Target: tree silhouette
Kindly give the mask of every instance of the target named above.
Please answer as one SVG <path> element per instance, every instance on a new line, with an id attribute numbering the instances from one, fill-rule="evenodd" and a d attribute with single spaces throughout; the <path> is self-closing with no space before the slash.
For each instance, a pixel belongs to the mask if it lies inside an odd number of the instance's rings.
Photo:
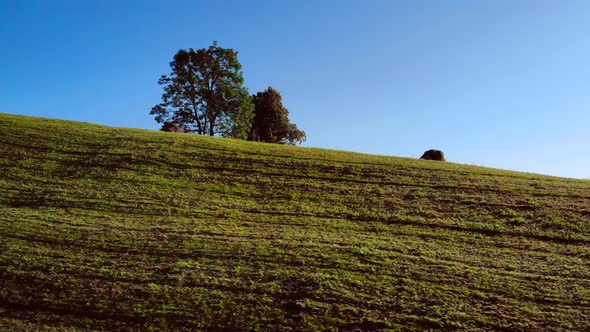
<path id="1" fill-rule="evenodd" d="M 259 92 L 253 96 L 254 110 L 254 116 L 248 138 L 250 140 L 273 143 L 286 144 L 294 144 L 303 142 L 306 138 L 305 132 L 298 129 L 296 125 L 290 122 L 288 117 L 289 113 L 282 103 L 282 98 L 279 92 L 270 86 L 265 91 Z"/>
<path id="2" fill-rule="evenodd" d="M 248 92 L 243 86 L 244 81 L 236 51 L 219 47 L 215 41 L 208 49 L 190 50 L 181 49 L 175 54 L 173 60 L 170 64 L 172 71 L 169 76 L 163 75 L 157 83 L 165 87 L 161 103 L 153 107 L 150 114 L 155 116 L 155 120 L 159 123 L 171 122 L 176 124 L 185 131 L 205 135 L 216 135 L 247 139 L 253 115 L 253 106 Z"/>

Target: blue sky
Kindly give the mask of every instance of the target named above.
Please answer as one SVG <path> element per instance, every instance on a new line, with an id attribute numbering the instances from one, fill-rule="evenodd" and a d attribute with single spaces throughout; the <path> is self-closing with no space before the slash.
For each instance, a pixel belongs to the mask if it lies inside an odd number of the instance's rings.
<path id="1" fill-rule="evenodd" d="M 463 1 L 370 1 L 28 1 L 0 1 L 0 112 L 84 121 L 115 126 L 158 129 L 148 110 L 160 101 L 162 89 L 156 83 L 160 75 L 169 73 L 168 63 L 180 48 L 207 48 L 216 39 L 220 46 L 238 50 L 247 88 L 253 93 L 272 86 L 281 92 L 292 121 L 308 133 L 305 145 L 377 154 L 416 157 L 429 148 L 442 149 L 450 161 L 498 168 L 590 179 L 590 38 L 590 1 L 499 0 Z"/>

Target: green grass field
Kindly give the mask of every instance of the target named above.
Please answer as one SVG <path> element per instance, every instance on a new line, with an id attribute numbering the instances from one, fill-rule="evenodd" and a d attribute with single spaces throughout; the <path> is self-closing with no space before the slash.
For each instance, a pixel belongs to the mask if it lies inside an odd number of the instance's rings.
<path id="1" fill-rule="evenodd" d="M 82 123 L 0 114 L 0 330 L 114 330 L 273 330 L 411 330 L 590 331 L 590 181 L 559 178 L 447 163 L 316 149 L 274 145 L 192 135 L 106 127 Z"/>

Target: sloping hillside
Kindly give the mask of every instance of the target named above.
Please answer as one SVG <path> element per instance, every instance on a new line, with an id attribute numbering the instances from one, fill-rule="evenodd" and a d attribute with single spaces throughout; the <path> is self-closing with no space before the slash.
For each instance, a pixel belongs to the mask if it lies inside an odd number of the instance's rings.
<path id="1" fill-rule="evenodd" d="M 0 114 L 0 330 L 126 330 L 194 330 L 198 329 L 261 330 L 389 329 L 402 330 L 506 330 L 525 331 L 590 330 L 590 181 L 556 178 L 444 163 L 316 149 L 280 146 L 190 135 L 105 127 L 80 123 Z"/>

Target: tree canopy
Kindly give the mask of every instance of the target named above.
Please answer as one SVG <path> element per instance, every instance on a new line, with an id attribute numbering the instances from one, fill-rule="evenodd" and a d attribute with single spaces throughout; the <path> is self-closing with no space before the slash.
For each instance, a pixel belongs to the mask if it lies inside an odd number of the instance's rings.
<path id="1" fill-rule="evenodd" d="M 150 114 L 155 115 L 155 120 L 160 123 L 171 122 L 176 124 L 186 132 L 197 133 L 203 135 L 218 135 L 245 139 L 248 135 L 253 114 L 253 107 L 249 93 L 243 86 L 244 81 L 236 51 L 219 47 L 215 41 L 209 48 L 196 50 L 192 49 L 186 50 L 182 49 L 177 52 L 170 64 L 172 71 L 168 76 L 163 75 L 157 83 L 165 87 L 161 103 L 153 107 Z"/>
<path id="2" fill-rule="evenodd" d="M 169 131 L 195 133 L 203 135 L 214 135 L 280 144 L 294 144 L 304 142 L 307 135 L 288 120 L 289 111 L 283 106 L 281 94 L 272 87 L 251 96 L 243 85 L 244 80 L 236 51 L 219 47 L 215 41 L 209 48 L 180 50 L 174 56 L 170 64 L 172 72 L 168 75 L 162 75 L 157 83 L 163 86 L 162 102 L 152 108 L 150 113 L 158 123 L 163 123 L 162 130 Z"/>
<path id="3" fill-rule="evenodd" d="M 289 113 L 287 109 L 282 103 L 282 98 L 279 92 L 270 86 L 264 91 L 258 93 L 252 96 L 254 107 L 254 117 L 252 120 L 252 125 L 248 137 L 249 140 L 283 144 L 294 144 L 303 142 L 306 138 L 305 132 L 298 129 L 296 125 L 290 122 L 288 117 Z"/>

